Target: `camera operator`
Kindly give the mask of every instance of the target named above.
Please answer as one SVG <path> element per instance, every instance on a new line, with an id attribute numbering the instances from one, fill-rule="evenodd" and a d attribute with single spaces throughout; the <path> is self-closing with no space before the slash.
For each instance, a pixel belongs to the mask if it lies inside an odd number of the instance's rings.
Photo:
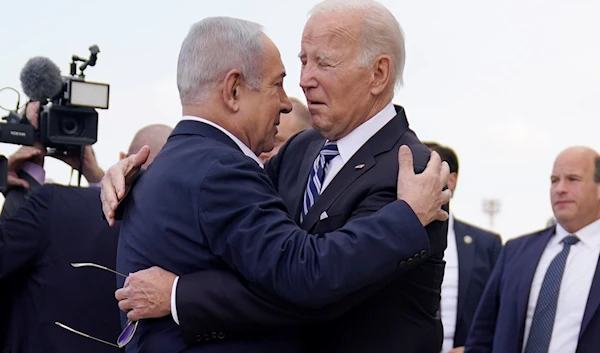
<path id="1" fill-rule="evenodd" d="M 108 342 L 115 342 L 120 332 L 119 310 L 114 295 L 116 288 L 115 275 L 92 267 L 74 268 L 70 263 L 94 263 L 114 269 L 119 228 L 109 227 L 101 217 L 100 189 L 95 187 L 85 188 L 44 184 L 43 160 L 46 155 L 44 146 L 38 144 L 32 147 L 22 147 L 9 158 L 9 190 L 6 194 L 5 208 L 10 207 L 10 211 L 0 222 L 0 337 L 0 351 L 13 353 L 106 352 L 119 352 L 116 348 L 73 333 L 54 324 L 60 322 L 74 329 Z M 149 145 L 152 151 L 160 151 L 172 128 L 162 125 L 151 125 L 140 130 L 133 139 L 130 149 L 137 153 L 141 145 Z M 101 180 L 103 173 L 97 163 L 91 146 L 86 146 L 83 161 L 83 174 L 91 185 Z M 37 103 L 28 104 L 26 113 L 32 124 L 37 124 Z M 77 158 L 61 158 L 70 166 L 79 166 Z"/>
<path id="2" fill-rule="evenodd" d="M 6 198 L 4 206 L 0 215 L 0 219 L 4 219 L 8 218 L 22 205 L 26 198 L 38 189 L 45 182 L 44 157 L 49 156 L 61 160 L 73 168 L 79 168 L 79 158 L 72 156 L 66 156 L 55 154 L 46 154 L 46 148 L 39 141 L 35 141 L 34 146 L 23 146 L 14 154 L 9 157 L 8 162 L 7 189 L 4 194 Z M 88 145 L 84 150 L 82 173 L 90 185 L 94 185 L 100 182 L 105 173 L 98 165 L 92 146 Z M 24 116 L 27 117 L 32 126 L 37 129 L 38 123 L 40 102 L 29 102 L 24 111 Z"/>

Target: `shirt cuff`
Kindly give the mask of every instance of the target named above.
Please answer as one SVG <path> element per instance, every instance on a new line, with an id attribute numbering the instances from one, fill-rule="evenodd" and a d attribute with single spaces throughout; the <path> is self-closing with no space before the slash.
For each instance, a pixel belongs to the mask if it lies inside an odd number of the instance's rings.
<path id="1" fill-rule="evenodd" d="M 171 297 L 171 312 L 173 319 L 177 325 L 179 325 L 179 321 L 177 313 L 176 302 L 176 289 L 179 277 L 180 276 L 177 276 L 174 281 L 172 288 Z"/>
<path id="2" fill-rule="evenodd" d="M 41 185 L 44 184 L 45 180 L 45 171 L 42 166 L 39 165 L 31 162 L 24 162 L 21 168 L 24 172 L 28 173 L 31 177 Z"/>

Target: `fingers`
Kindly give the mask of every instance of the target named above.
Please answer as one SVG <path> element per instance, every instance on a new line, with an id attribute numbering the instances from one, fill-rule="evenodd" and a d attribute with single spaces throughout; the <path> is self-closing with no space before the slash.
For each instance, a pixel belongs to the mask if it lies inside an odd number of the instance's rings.
<path id="1" fill-rule="evenodd" d="M 133 155 L 134 158 L 132 167 L 135 168 L 141 167 L 147 160 L 151 151 L 150 147 L 146 145 L 144 145 L 137 154 Z"/>
<path id="2" fill-rule="evenodd" d="M 442 209 L 440 209 L 437 213 L 435 217 L 435 220 L 440 221 L 446 221 L 449 219 L 449 215 L 448 212 L 447 212 Z"/>
<path id="3" fill-rule="evenodd" d="M 113 184 L 111 172 L 112 166 L 101 182 L 101 194 L 100 196 L 102 204 L 102 209 L 105 217 L 109 225 L 112 226 L 114 225 L 114 210 L 116 209 L 115 204 L 118 204 L 117 197 Z"/>
<path id="4" fill-rule="evenodd" d="M 24 146 L 20 148 L 19 149 L 19 150 L 9 157 L 9 164 L 13 164 L 17 162 L 20 162 L 25 161 L 35 156 L 41 155 L 41 151 L 33 147 L 28 146 Z"/>
<path id="5" fill-rule="evenodd" d="M 442 205 L 449 203 L 452 195 L 452 191 L 449 189 L 447 189 L 442 191 Z"/>
<path id="6" fill-rule="evenodd" d="M 441 158 L 437 152 L 435 151 L 431 151 L 430 158 L 428 162 L 425 170 L 424 173 L 426 172 L 438 174 L 440 173 L 441 165 Z"/>
<path id="7" fill-rule="evenodd" d="M 410 149 L 407 145 L 402 145 L 399 150 L 398 154 L 399 170 L 399 174 L 402 178 L 403 175 L 414 175 L 413 159 L 413 155 Z"/>
<path id="8" fill-rule="evenodd" d="M 26 189 L 29 189 L 30 187 L 29 183 L 26 181 L 17 177 L 13 176 L 9 174 L 7 177 L 7 185 L 13 187 L 22 187 Z"/>
<path id="9" fill-rule="evenodd" d="M 447 186 L 448 181 L 450 173 L 449 164 L 445 161 L 444 160 L 441 164 L 440 176 L 440 180 L 443 186 Z"/>
<path id="10" fill-rule="evenodd" d="M 128 319 L 134 321 L 139 321 L 144 318 L 144 316 L 142 311 L 138 309 L 136 309 L 129 311 L 127 314 Z"/>
<path id="11" fill-rule="evenodd" d="M 108 174 L 112 192 L 108 195 L 110 198 L 110 206 L 114 211 L 118 205 L 118 201 L 122 199 L 125 195 L 125 175 L 128 169 L 129 160 L 124 160 L 109 169 Z"/>

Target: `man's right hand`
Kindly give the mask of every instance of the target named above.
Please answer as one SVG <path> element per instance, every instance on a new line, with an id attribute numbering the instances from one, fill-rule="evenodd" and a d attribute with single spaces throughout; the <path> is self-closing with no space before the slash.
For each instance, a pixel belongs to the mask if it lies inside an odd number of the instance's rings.
<path id="1" fill-rule="evenodd" d="M 137 154 L 131 155 L 109 168 L 109 169 L 102 179 L 101 184 L 101 197 L 103 213 L 109 225 L 113 227 L 114 223 L 115 212 L 119 203 L 125 196 L 140 168 L 144 164 L 148 158 L 150 153 L 150 147 L 146 145 L 141 148 Z"/>
<path id="2" fill-rule="evenodd" d="M 413 157 L 412 152 L 408 146 L 404 145 L 400 147 L 398 159 L 399 163 L 399 168 L 397 190 L 397 196 L 399 200 L 403 200 L 410 206 L 424 226 L 434 221 L 446 221 L 449 216 L 447 212 L 442 209 L 442 206 L 448 203 L 452 193 L 449 189 L 443 190 L 447 184 L 449 176 L 449 167 L 447 162 L 442 162 L 438 153 L 434 151 L 431 152 L 430 159 L 424 171 L 420 174 L 414 174 Z"/>
<path id="3" fill-rule="evenodd" d="M 26 180 L 19 178 L 18 173 L 25 162 L 30 161 L 34 163 L 43 165 L 44 151 L 43 149 L 33 146 L 22 146 L 13 154 L 8 158 L 7 185 L 10 187 L 23 187 L 28 190 L 30 186 Z"/>

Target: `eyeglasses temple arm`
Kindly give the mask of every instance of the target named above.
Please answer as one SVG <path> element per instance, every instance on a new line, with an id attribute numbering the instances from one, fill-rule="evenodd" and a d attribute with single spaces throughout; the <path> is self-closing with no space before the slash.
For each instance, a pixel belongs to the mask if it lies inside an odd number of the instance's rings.
<path id="1" fill-rule="evenodd" d="M 89 335 L 71 328 L 59 322 L 55 322 L 55 324 L 67 330 L 80 335 L 97 341 L 103 343 L 110 345 L 117 348 L 123 348 L 121 347 L 120 347 L 116 344 L 108 342 L 103 340 Z"/>

